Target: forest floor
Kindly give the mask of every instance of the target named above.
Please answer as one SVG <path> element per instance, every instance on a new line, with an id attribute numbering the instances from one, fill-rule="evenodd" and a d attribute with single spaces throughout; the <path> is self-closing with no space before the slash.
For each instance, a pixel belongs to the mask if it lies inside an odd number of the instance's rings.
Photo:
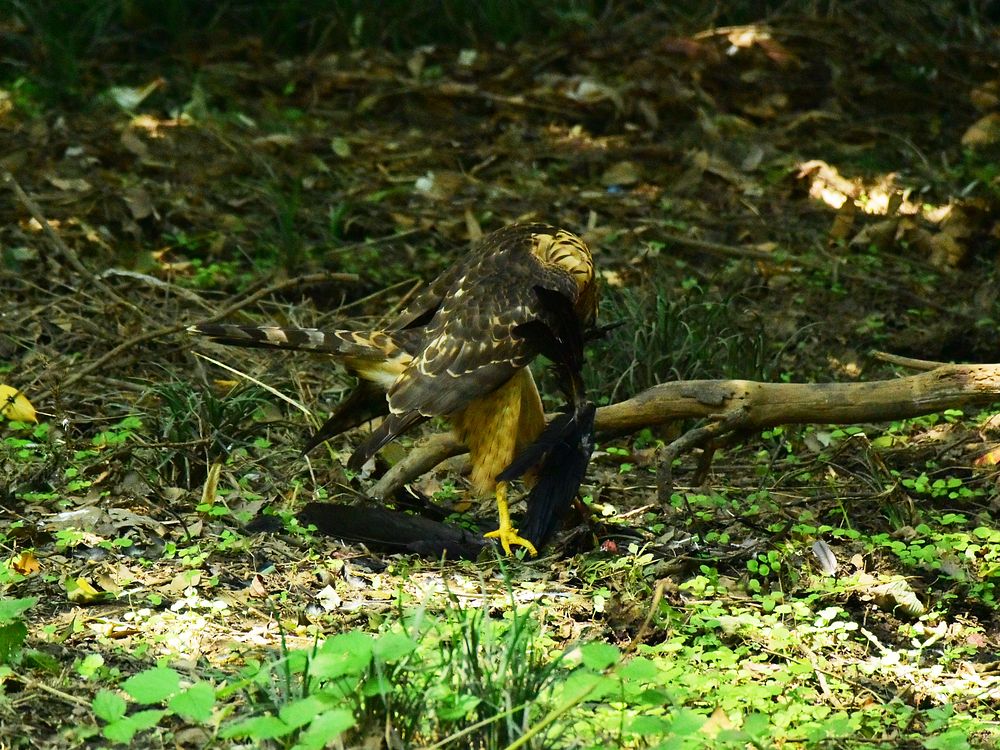
<path id="1" fill-rule="evenodd" d="M 294 517 L 306 502 L 351 502 L 438 423 L 390 448 L 359 476 L 343 467 L 364 429 L 339 437 L 303 459 L 300 445 L 351 385 L 349 377 L 320 356 L 225 348 L 189 338 L 183 328 L 223 313 L 230 323 L 374 327 L 483 234 L 514 221 L 545 221 L 580 233 L 594 250 L 602 285 L 602 320 L 625 322 L 589 351 L 587 386 L 599 404 L 618 402 L 660 381 L 702 378 L 858 382 L 907 374 L 870 356 L 873 349 L 933 361 L 1000 363 L 1000 82 L 995 31 L 962 24 L 932 33 L 889 16 L 850 17 L 784 16 L 756 26 L 684 31 L 644 14 L 549 44 L 352 52 L 279 60 L 249 41 L 200 51 L 197 59 L 93 65 L 104 85 L 84 107 L 43 99 L 26 78 L 0 89 L 0 161 L 29 199 L 7 190 L 0 210 L 0 378 L 37 408 L 37 423 L 10 411 L 0 430 L 0 747 L 81 747 L 134 740 L 148 747 L 224 746 L 240 739 L 277 746 L 450 747 L 995 747 L 1000 735 L 1000 419 L 997 408 L 936 414 L 893 423 L 776 427 L 719 452 L 704 483 L 692 485 L 696 457 L 680 458 L 670 506 L 657 503 L 656 451 L 690 424 L 601 436 L 582 491 L 590 521 L 573 520 L 537 559 L 441 561 L 379 551 L 309 532 Z M 469 506 L 459 463 L 451 462 L 410 483 L 394 503 L 477 529 L 494 523 L 492 503 Z M 335 634 L 376 640 L 342 641 L 344 654 L 377 646 L 360 668 L 327 674 L 355 679 L 339 704 L 289 656 Z M 516 682 L 515 647 L 541 680 L 514 706 L 502 683 L 474 695 L 443 655 L 479 638 L 468 657 L 499 682 Z M 433 696 L 411 726 L 377 700 L 386 664 Z M 281 708 L 311 695 L 323 698 L 304 720 Z M 586 670 L 593 682 L 574 695 L 572 681 Z M 551 409 L 560 402 L 543 372 Z"/>

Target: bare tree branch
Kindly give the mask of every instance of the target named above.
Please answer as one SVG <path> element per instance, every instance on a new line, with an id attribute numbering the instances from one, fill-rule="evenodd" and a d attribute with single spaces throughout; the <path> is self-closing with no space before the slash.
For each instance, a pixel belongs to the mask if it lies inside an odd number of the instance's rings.
<path id="1" fill-rule="evenodd" d="M 624 434 L 682 418 L 708 418 L 718 425 L 680 438 L 664 450 L 670 459 L 710 439 L 714 440 L 734 429 L 753 431 L 784 424 L 846 424 L 878 422 L 914 417 L 956 408 L 986 405 L 1000 401 L 1000 364 L 970 365 L 946 365 L 899 379 L 859 383 L 767 383 L 743 380 L 700 380 L 665 383 L 649 389 L 628 400 L 597 409 L 596 430 Z M 373 488 L 372 495 L 387 497 L 408 482 L 464 450 L 451 434 L 436 435 L 415 449 L 385 474 Z"/>

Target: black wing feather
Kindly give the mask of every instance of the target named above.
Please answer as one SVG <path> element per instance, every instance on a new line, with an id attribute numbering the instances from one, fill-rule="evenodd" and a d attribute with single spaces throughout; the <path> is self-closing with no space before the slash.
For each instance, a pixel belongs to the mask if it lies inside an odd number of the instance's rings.
<path id="1" fill-rule="evenodd" d="M 596 407 L 587 401 L 577 409 L 560 415 L 551 422 L 536 442 L 526 448 L 497 479 L 506 480 L 516 478 L 532 467 L 541 463 L 538 481 L 527 498 L 527 514 L 519 526 L 519 533 L 537 546 L 543 546 L 555 531 L 559 522 L 577 494 L 585 475 L 594 446 L 593 436 Z"/>

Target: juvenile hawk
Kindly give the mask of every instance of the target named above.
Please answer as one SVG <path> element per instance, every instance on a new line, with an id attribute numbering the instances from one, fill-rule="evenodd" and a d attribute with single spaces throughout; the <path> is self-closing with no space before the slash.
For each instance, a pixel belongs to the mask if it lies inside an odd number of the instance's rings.
<path id="1" fill-rule="evenodd" d="M 500 527 L 486 536 L 498 539 L 508 555 L 516 544 L 537 555 L 533 542 L 520 536 L 511 523 L 507 499 L 508 482 L 496 480 L 503 471 L 507 480 L 549 455 L 541 469 L 543 494 L 551 494 L 552 486 L 545 489 L 544 472 L 559 473 L 567 451 L 565 427 L 546 431 L 541 399 L 528 365 L 538 354 L 545 354 L 564 373 L 563 384 L 577 410 L 566 419 L 577 426 L 572 438 L 589 459 L 589 435 L 593 422 L 593 407 L 584 408 L 580 376 L 584 331 L 592 327 L 598 306 L 592 254 L 579 236 L 545 224 L 509 225 L 486 236 L 466 258 L 443 273 L 384 330 L 365 332 L 201 324 L 188 330 L 228 344 L 309 350 L 336 355 L 346 368 L 359 377 L 359 386 L 310 440 L 307 449 L 382 412 L 386 417 L 352 455 L 348 466 L 360 467 L 384 445 L 428 417 L 446 417 L 472 457 L 471 483 L 477 496 L 495 492 Z M 551 528 L 552 503 L 568 502 L 564 486 L 553 497 L 539 502 L 533 513 L 539 525 Z M 567 485 L 575 495 L 583 470 L 553 483 Z M 521 466 L 510 467 L 519 453 Z M 386 393 L 373 400 L 378 389 Z"/>

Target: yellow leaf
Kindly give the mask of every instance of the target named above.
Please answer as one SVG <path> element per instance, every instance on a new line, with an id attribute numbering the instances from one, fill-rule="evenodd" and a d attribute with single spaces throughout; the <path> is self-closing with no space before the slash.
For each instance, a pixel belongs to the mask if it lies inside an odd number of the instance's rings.
<path id="1" fill-rule="evenodd" d="M 201 500 L 202 504 L 211 505 L 215 503 L 217 496 L 217 487 L 223 463 L 216 461 L 210 468 L 203 487 Z"/>
<path id="2" fill-rule="evenodd" d="M 12 560 L 11 565 L 17 573 L 25 576 L 34 574 L 40 571 L 40 563 L 33 553 L 29 552 L 23 552 L 20 556 Z"/>
<path id="3" fill-rule="evenodd" d="M 75 579 L 67 579 L 65 583 L 68 598 L 71 602 L 80 603 L 91 603 L 107 597 L 99 591 L 85 578 L 79 577 Z"/>
<path id="4" fill-rule="evenodd" d="M 0 416 L 13 420 L 25 422 L 37 422 L 35 409 L 25 396 L 16 389 L 8 385 L 0 384 Z"/>
<path id="5" fill-rule="evenodd" d="M 978 466 L 994 466 L 1000 463 L 1000 447 L 995 447 L 973 460 L 973 465 Z"/>

